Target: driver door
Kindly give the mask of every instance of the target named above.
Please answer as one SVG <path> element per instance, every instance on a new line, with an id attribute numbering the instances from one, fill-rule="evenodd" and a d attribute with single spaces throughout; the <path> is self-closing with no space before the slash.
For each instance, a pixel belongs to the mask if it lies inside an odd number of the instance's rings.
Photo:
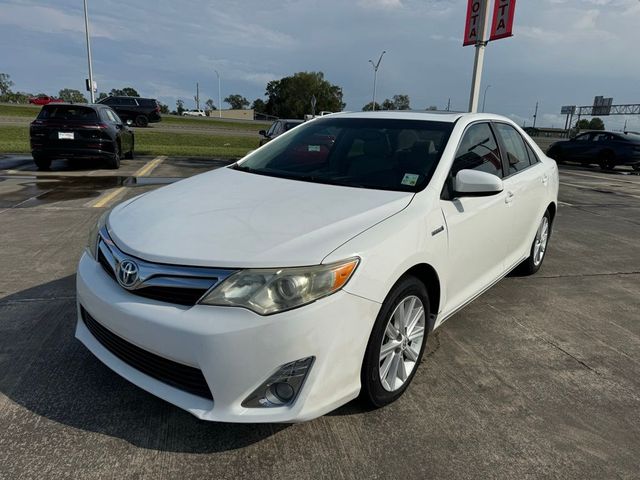
<path id="1" fill-rule="evenodd" d="M 490 286 L 503 275 L 506 267 L 505 262 L 509 247 L 508 242 L 511 225 L 510 196 L 507 190 L 493 195 L 457 197 L 453 189 L 453 180 L 459 170 L 466 169 L 484 171 L 503 178 L 503 166 L 498 145 L 490 124 L 485 122 L 473 124 L 468 127 L 464 134 L 455 157 L 440 203 L 441 209 L 445 219 L 448 238 L 448 269 L 446 281 L 446 298 L 442 318 L 458 309 Z"/>

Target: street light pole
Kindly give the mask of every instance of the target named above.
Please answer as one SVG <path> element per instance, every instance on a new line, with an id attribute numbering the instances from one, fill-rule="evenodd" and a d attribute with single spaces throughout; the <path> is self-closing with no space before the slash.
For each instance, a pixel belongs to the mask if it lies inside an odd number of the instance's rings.
<path id="1" fill-rule="evenodd" d="M 89 79 L 89 83 L 90 99 L 91 103 L 95 103 L 95 97 L 93 85 L 93 79 L 92 62 L 90 42 L 89 26 L 87 4 L 87 0 L 83 0 L 84 6 L 84 11 L 85 31 L 86 37 L 87 55 L 88 63 Z"/>
<path id="2" fill-rule="evenodd" d="M 218 108 L 219 114 L 219 118 L 222 118 L 222 113 L 221 108 L 222 110 L 221 99 L 221 78 L 219 72 L 216 70 L 214 70 L 217 76 L 218 80 L 218 104 L 219 102 Z"/>
<path id="3" fill-rule="evenodd" d="M 483 100 L 482 108 L 482 112 L 485 112 L 485 108 L 486 100 L 487 91 L 491 86 L 492 85 L 487 85 L 484 91 Z"/>
<path id="4" fill-rule="evenodd" d="M 373 94 L 372 103 L 372 110 L 375 111 L 376 109 L 376 104 L 375 102 L 376 94 L 377 72 L 379 68 L 382 58 L 386 51 L 383 51 L 380 56 L 377 62 L 378 63 L 374 63 L 373 60 L 369 60 L 373 67 L 374 71 Z"/>

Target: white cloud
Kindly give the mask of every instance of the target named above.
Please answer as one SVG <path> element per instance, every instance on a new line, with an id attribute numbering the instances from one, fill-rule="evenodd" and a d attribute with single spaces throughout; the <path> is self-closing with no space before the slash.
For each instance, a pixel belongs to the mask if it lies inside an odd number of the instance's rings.
<path id="1" fill-rule="evenodd" d="M 383 9 L 400 8 L 403 6 L 401 0 L 359 0 L 358 3 L 361 6 L 367 8 L 381 8 Z"/>

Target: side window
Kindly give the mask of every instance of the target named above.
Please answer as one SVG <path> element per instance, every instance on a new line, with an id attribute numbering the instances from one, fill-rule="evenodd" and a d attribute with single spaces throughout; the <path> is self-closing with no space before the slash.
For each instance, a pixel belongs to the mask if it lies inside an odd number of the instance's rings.
<path id="1" fill-rule="evenodd" d="M 451 173 L 453 178 L 461 169 L 470 169 L 482 171 L 490 173 L 502 178 L 503 176 L 502 165 L 497 144 L 492 131 L 488 123 L 481 123 L 470 126 L 465 132 L 457 152 L 452 166 Z"/>
<path id="2" fill-rule="evenodd" d="M 114 123 L 115 124 L 121 123 L 118 117 L 110 110 L 106 110 L 106 114 L 110 122 Z"/>
<path id="3" fill-rule="evenodd" d="M 574 141 L 588 141 L 590 136 L 590 135 L 588 132 L 587 134 L 583 134 L 575 137 Z"/>
<path id="4" fill-rule="evenodd" d="M 134 98 L 122 98 L 120 103 L 123 105 L 128 106 L 137 106 L 137 104 Z"/>
<path id="5" fill-rule="evenodd" d="M 529 158 L 524 142 L 521 136 L 512 126 L 501 123 L 497 123 L 496 126 L 498 133 L 502 139 L 505 147 L 508 162 L 509 174 L 513 174 L 526 168 L 530 165 Z"/>
<path id="6" fill-rule="evenodd" d="M 274 134 L 276 127 L 278 124 L 278 122 L 274 122 L 270 127 L 266 133 L 267 138 L 268 137 Z"/>
<path id="7" fill-rule="evenodd" d="M 529 158 L 529 161 L 532 166 L 540 161 L 534 151 L 531 147 L 528 142 L 525 142 L 526 147 Z"/>

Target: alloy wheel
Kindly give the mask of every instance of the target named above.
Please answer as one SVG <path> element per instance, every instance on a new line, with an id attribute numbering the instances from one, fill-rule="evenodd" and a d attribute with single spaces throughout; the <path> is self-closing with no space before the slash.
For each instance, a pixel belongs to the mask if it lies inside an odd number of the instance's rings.
<path id="1" fill-rule="evenodd" d="M 402 387 L 416 367 L 416 363 L 420 354 L 425 334 L 425 312 L 423 303 L 416 295 L 410 295 L 401 300 L 392 313 L 387 323 L 380 350 L 379 361 L 379 375 L 383 388 L 391 393 Z"/>
<path id="2" fill-rule="evenodd" d="M 549 221 L 546 215 L 545 215 L 542 220 L 540 225 L 536 233 L 534 244 L 533 259 L 534 265 L 540 265 L 544 257 L 546 250 L 548 241 L 549 231 Z"/>

